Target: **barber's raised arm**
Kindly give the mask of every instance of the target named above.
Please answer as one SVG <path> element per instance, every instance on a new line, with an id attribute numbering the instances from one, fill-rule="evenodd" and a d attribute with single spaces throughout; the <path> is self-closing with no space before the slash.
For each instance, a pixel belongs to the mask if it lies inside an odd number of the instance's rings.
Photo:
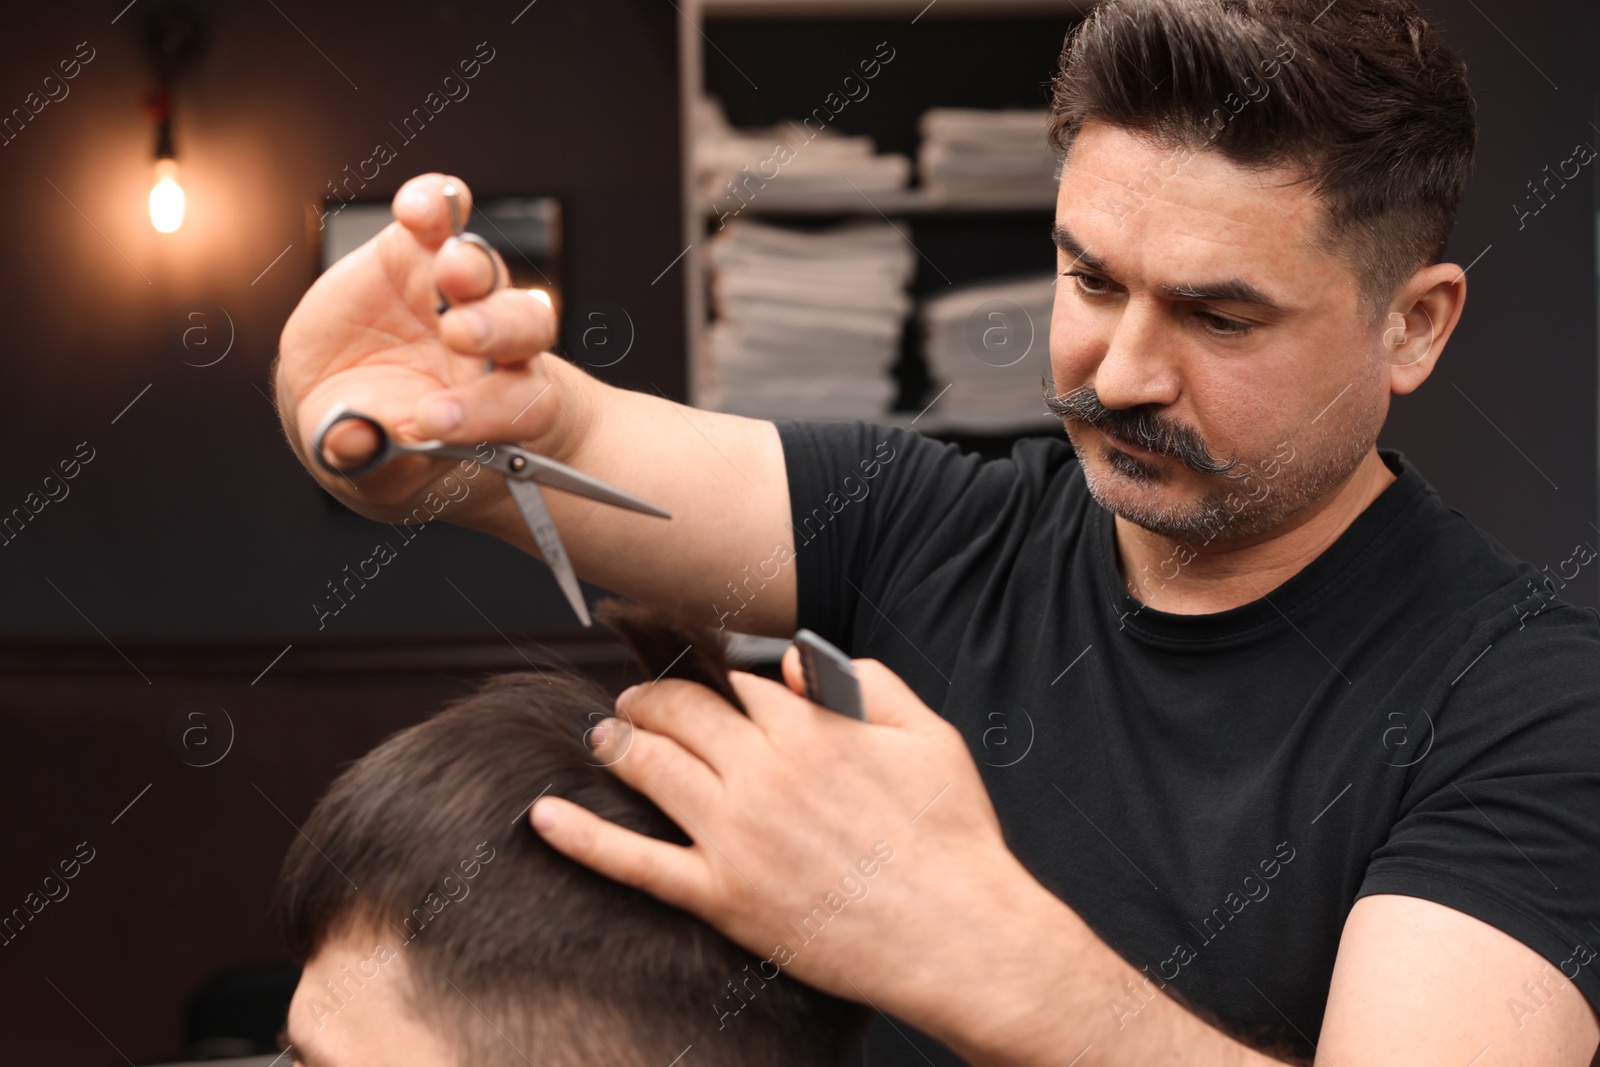
<path id="1" fill-rule="evenodd" d="M 708 616 L 746 565 L 772 557 L 779 545 L 792 549 L 787 480 L 780 440 L 773 423 L 694 409 L 657 396 L 610 387 L 546 350 L 557 337 L 554 316 L 543 303 L 516 289 L 491 290 L 495 274 L 482 250 L 452 239 L 444 186 L 452 181 L 460 192 L 463 217 L 471 209 L 466 186 L 458 179 L 431 173 L 406 182 L 392 202 L 396 222 L 330 268 L 305 294 L 284 328 L 274 375 L 278 406 L 289 441 L 311 474 L 336 497 L 363 515 L 382 521 L 401 521 L 453 471 L 452 462 L 405 455 L 360 480 L 331 474 L 310 459 L 311 433 L 338 401 L 376 417 L 402 440 L 438 439 L 455 444 L 513 441 L 638 495 L 672 513 L 668 521 L 551 490 L 544 495 L 579 577 L 631 597 L 707 605 Z M 439 517 L 493 534 L 538 555 L 519 513 L 498 477 L 478 477 L 464 497 L 458 487 Z M 741 630 L 785 636 L 796 628 L 794 568 L 783 568 L 738 615 Z M 370 429 L 344 422 L 328 438 L 329 460 L 349 468 L 368 458 L 375 446 Z M 435 313 L 441 291 L 453 305 L 442 315 Z"/>

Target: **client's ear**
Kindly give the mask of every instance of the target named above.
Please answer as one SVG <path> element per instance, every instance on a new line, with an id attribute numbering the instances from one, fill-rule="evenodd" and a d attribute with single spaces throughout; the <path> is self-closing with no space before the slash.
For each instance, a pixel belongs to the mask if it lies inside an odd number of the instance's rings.
<path id="1" fill-rule="evenodd" d="M 700 683 L 712 689 L 742 712 L 746 711 L 729 680 L 730 665 L 726 646 L 718 631 L 703 623 L 692 620 L 680 610 L 663 605 L 634 603 L 614 598 L 596 603 L 593 615 L 620 636 L 634 654 L 648 678 L 673 677 Z"/>

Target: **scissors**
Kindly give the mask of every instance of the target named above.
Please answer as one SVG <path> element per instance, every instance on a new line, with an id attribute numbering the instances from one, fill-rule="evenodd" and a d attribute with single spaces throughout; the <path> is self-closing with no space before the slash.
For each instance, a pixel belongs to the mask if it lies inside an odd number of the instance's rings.
<path id="1" fill-rule="evenodd" d="M 452 445 L 436 440 L 407 443 L 397 441 L 376 418 L 338 402 L 324 417 L 314 435 L 313 454 L 324 469 L 351 479 L 372 473 L 399 455 L 417 455 L 480 462 L 501 474 L 545 562 L 550 566 L 565 596 L 584 627 L 593 624 L 573 568 L 539 488 L 539 483 L 604 503 L 663 518 L 672 517 L 666 511 L 598 479 L 553 460 L 506 442 L 489 443 L 494 455 L 486 461 L 479 456 L 479 446 Z M 359 422 L 369 427 L 379 443 L 373 456 L 359 465 L 341 468 L 329 462 L 323 449 L 328 433 L 343 422 Z M 447 200 L 454 236 L 483 250 L 494 266 L 496 290 L 506 284 L 505 270 L 487 242 L 477 234 L 464 233 L 455 185 L 447 184 L 443 191 Z M 441 292 L 438 311 L 441 315 L 450 305 Z M 494 370 L 494 360 L 486 360 L 485 373 Z"/>
<path id="2" fill-rule="evenodd" d="M 667 511 L 569 466 L 508 443 L 492 442 L 493 457 L 485 461 L 480 457 L 481 446 L 452 445 L 436 440 L 408 443 L 397 441 L 376 418 L 338 403 L 325 416 L 314 434 L 313 453 L 323 469 L 353 479 L 372 473 L 397 456 L 414 455 L 479 462 L 502 475 L 545 562 L 551 567 L 565 596 L 584 626 L 593 625 L 578 580 L 539 487 L 540 483 L 603 503 L 663 518 L 671 518 Z M 328 433 L 336 426 L 345 422 L 361 422 L 370 428 L 378 440 L 377 450 L 371 459 L 352 467 L 339 467 L 329 462 L 323 449 Z"/>
<path id="3" fill-rule="evenodd" d="M 494 252 L 491 244 L 478 233 L 465 232 L 459 201 L 459 191 L 452 181 L 444 185 L 442 193 L 447 203 L 453 236 L 460 241 L 475 247 L 484 253 L 490 262 L 494 277 L 491 289 L 498 289 L 508 284 L 509 280 L 504 264 Z M 443 293 L 438 292 L 439 300 L 435 312 L 441 315 L 452 306 Z M 485 369 L 492 370 L 494 365 L 493 360 L 487 360 Z"/>

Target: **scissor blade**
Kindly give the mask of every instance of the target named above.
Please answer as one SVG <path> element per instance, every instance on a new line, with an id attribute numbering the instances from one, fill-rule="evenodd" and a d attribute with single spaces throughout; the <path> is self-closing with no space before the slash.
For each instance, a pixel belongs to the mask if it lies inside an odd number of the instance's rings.
<path id="1" fill-rule="evenodd" d="M 518 478 L 534 480 L 546 486 L 570 492 L 604 503 L 663 518 L 671 518 L 670 513 L 631 494 L 610 485 L 592 476 L 545 457 L 530 452 L 520 451 L 528 463 L 521 472 L 508 475 L 508 484 L 515 484 Z"/>
<path id="2" fill-rule="evenodd" d="M 396 443 L 394 447 L 398 453 L 424 455 L 437 458 L 476 461 L 481 457 L 479 447 L 446 443 L 436 440 L 425 440 L 412 443 Z"/>
<path id="3" fill-rule="evenodd" d="M 570 605 L 584 626 L 593 625 L 576 575 L 538 485 L 530 481 L 519 481 L 508 477 L 507 484 L 545 562 L 549 565 Z"/>

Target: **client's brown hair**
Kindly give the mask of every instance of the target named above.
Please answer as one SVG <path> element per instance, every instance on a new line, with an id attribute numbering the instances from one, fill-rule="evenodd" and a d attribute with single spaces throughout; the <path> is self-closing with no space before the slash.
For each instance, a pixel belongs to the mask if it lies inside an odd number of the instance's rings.
<path id="1" fill-rule="evenodd" d="M 410 1005 L 470 1064 L 554 1067 L 597 1063 L 661 1067 L 693 1044 L 693 1063 L 793 1067 L 842 1063 L 860 1038 L 867 1019 L 864 1009 L 758 967 L 760 960 L 686 913 L 594 873 L 547 847 L 527 823 L 527 806 L 539 795 L 563 796 L 613 822 L 660 839 L 686 844 L 689 840 L 660 810 L 601 766 L 584 741 L 587 732 L 612 710 L 612 700 L 600 686 L 568 669 L 496 676 L 434 717 L 390 737 L 338 776 L 290 847 L 279 884 L 278 905 L 289 950 L 303 963 L 331 939 L 350 933 L 382 942 L 407 962 Z M 723 647 L 714 632 L 673 612 L 611 602 L 596 613 L 629 642 L 651 679 L 666 671 L 732 694 Z"/>

